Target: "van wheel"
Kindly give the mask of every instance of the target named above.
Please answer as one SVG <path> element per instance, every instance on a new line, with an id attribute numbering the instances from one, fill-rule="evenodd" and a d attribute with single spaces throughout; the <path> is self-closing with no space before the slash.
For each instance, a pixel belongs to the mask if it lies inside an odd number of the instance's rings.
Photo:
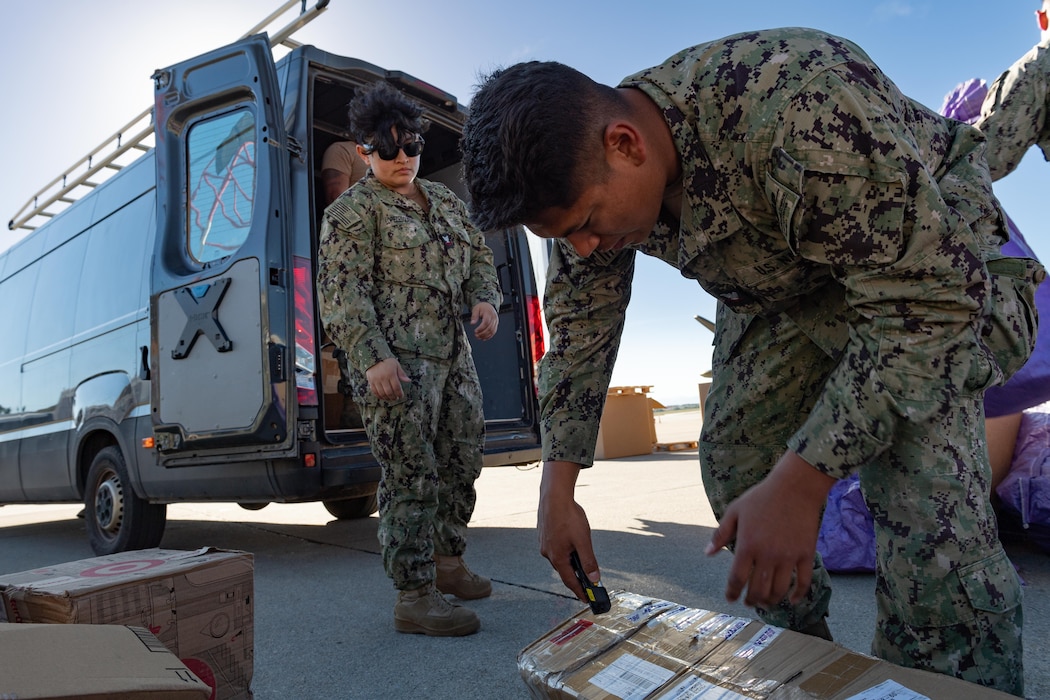
<path id="1" fill-rule="evenodd" d="M 242 502 L 237 504 L 243 509 L 251 511 L 257 511 L 262 509 L 269 505 L 269 502 Z"/>
<path id="2" fill-rule="evenodd" d="M 329 513 L 338 519 L 356 519 L 369 517 L 378 510 L 378 494 L 374 493 L 368 496 L 345 499 L 324 500 L 323 504 Z"/>
<path id="3" fill-rule="evenodd" d="M 125 551 L 155 547 L 160 543 L 164 532 L 166 520 L 166 504 L 151 504 L 138 497 L 131 487 L 124 458 L 119 448 L 115 446 L 108 446 L 99 451 L 92 462 L 88 474 L 85 491 L 85 518 L 89 542 L 92 549 L 99 556 Z"/>

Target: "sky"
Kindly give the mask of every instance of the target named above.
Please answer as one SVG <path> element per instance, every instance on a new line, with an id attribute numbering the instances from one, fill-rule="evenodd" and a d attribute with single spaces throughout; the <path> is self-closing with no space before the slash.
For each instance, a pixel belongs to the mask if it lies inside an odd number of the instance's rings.
<path id="1" fill-rule="evenodd" d="M 990 82 L 1040 39 L 1034 13 L 1041 1 L 901 0 L 846 2 L 842 0 L 749 0 L 743 3 L 720 0 L 540 0 L 513 3 L 500 0 L 331 0 L 329 8 L 295 35 L 295 40 L 410 74 L 457 96 L 466 105 L 481 74 L 523 60 L 556 60 L 577 68 L 600 82 L 615 84 L 626 75 L 659 63 L 682 48 L 738 32 L 782 26 L 808 26 L 856 41 L 907 95 L 936 110 L 950 90 L 965 79 L 978 78 Z M 0 114 L 0 218 L 8 222 L 33 194 L 152 104 L 152 72 L 235 40 L 282 4 L 276 0 L 91 0 L 53 0 L 49 2 L 5 2 L 0 5 L 0 23 L 8 32 L 0 46 L 0 94 L 5 98 Z M 693 319 L 696 315 L 714 319 L 715 303 L 704 291 L 664 264 L 639 255 L 632 300 L 613 382 L 614 386 L 651 386 L 650 396 L 667 405 L 697 403 L 697 385 L 710 364 L 712 334 Z M 1040 205 L 1050 192 L 1050 166 L 1034 148 L 1014 173 L 994 185 L 999 199 L 1043 262 L 1050 260 L 1050 224 Z M 8 247 L 22 234 L 0 230 L 0 251 Z M 293 17 L 294 11 L 281 18 L 275 29 Z"/>

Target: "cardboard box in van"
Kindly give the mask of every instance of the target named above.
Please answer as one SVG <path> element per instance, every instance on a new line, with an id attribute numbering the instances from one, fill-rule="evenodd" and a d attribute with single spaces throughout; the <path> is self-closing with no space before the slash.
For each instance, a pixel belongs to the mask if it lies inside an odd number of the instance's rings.
<path id="1" fill-rule="evenodd" d="M 0 698 L 43 700 L 75 699 L 82 700 L 208 700 L 213 690 L 194 674 L 145 628 L 117 625 L 65 625 L 0 623 Z"/>
<path id="2" fill-rule="evenodd" d="M 943 675 L 903 668 L 847 649 L 832 642 L 728 614 L 692 608 L 623 591 L 610 592 L 613 606 L 610 612 L 596 616 L 586 607 L 522 650 L 518 658 L 519 670 L 533 698 L 608 700 L 702 700 L 746 700 L 756 698 L 775 700 L 828 700 L 960 697 L 976 700 L 1007 699 L 1009 695 Z"/>
<path id="3" fill-rule="evenodd" d="M 208 548 L 192 551 L 151 549 L 120 553 L 43 567 L 23 572 L 0 575 L 0 598 L 4 604 L 0 616 L 13 623 L 112 624 L 144 627 L 152 633 L 195 674 L 216 690 L 215 699 L 251 699 L 250 685 L 253 673 L 253 556 L 249 553 Z"/>

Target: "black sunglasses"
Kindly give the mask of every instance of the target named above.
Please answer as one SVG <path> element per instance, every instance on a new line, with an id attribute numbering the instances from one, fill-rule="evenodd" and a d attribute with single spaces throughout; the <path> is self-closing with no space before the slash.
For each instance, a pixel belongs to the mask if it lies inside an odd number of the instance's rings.
<path id="1" fill-rule="evenodd" d="M 423 137 L 417 136 L 416 140 L 401 144 L 383 143 L 376 145 L 361 144 L 367 156 L 376 153 L 382 160 L 389 161 L 396 158 L 399 151 L 403 150 L 406 156 L 411 157 L 419 156 L 422 152 L 425 144 Z"/>

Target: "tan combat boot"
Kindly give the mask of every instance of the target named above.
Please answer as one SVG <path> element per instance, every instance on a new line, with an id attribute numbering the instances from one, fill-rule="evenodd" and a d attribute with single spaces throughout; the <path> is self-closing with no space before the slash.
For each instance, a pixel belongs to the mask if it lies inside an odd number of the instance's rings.
<path id="1" fill-rule="evenodd" d="M 435 555 L 434 558 L 436 566 L 436 587 L 443 593 L 453 595 L 461 599 L 468 600 L 483 598 L 491 594 L 491 581 L 470 571 L 460 556 Z"/>
<path id="2" fill-rule="evenodd" d="M 419 589 L 408 591 L 400 591 L 394 610 L 394 624 L 396 632 L 422 634 L 429 636 L 463 636 L 472 634 L 480 630 L 480 620 L 474 612 L 461 606 L 450 603 L 438 590 L 430 584 Z"/>

